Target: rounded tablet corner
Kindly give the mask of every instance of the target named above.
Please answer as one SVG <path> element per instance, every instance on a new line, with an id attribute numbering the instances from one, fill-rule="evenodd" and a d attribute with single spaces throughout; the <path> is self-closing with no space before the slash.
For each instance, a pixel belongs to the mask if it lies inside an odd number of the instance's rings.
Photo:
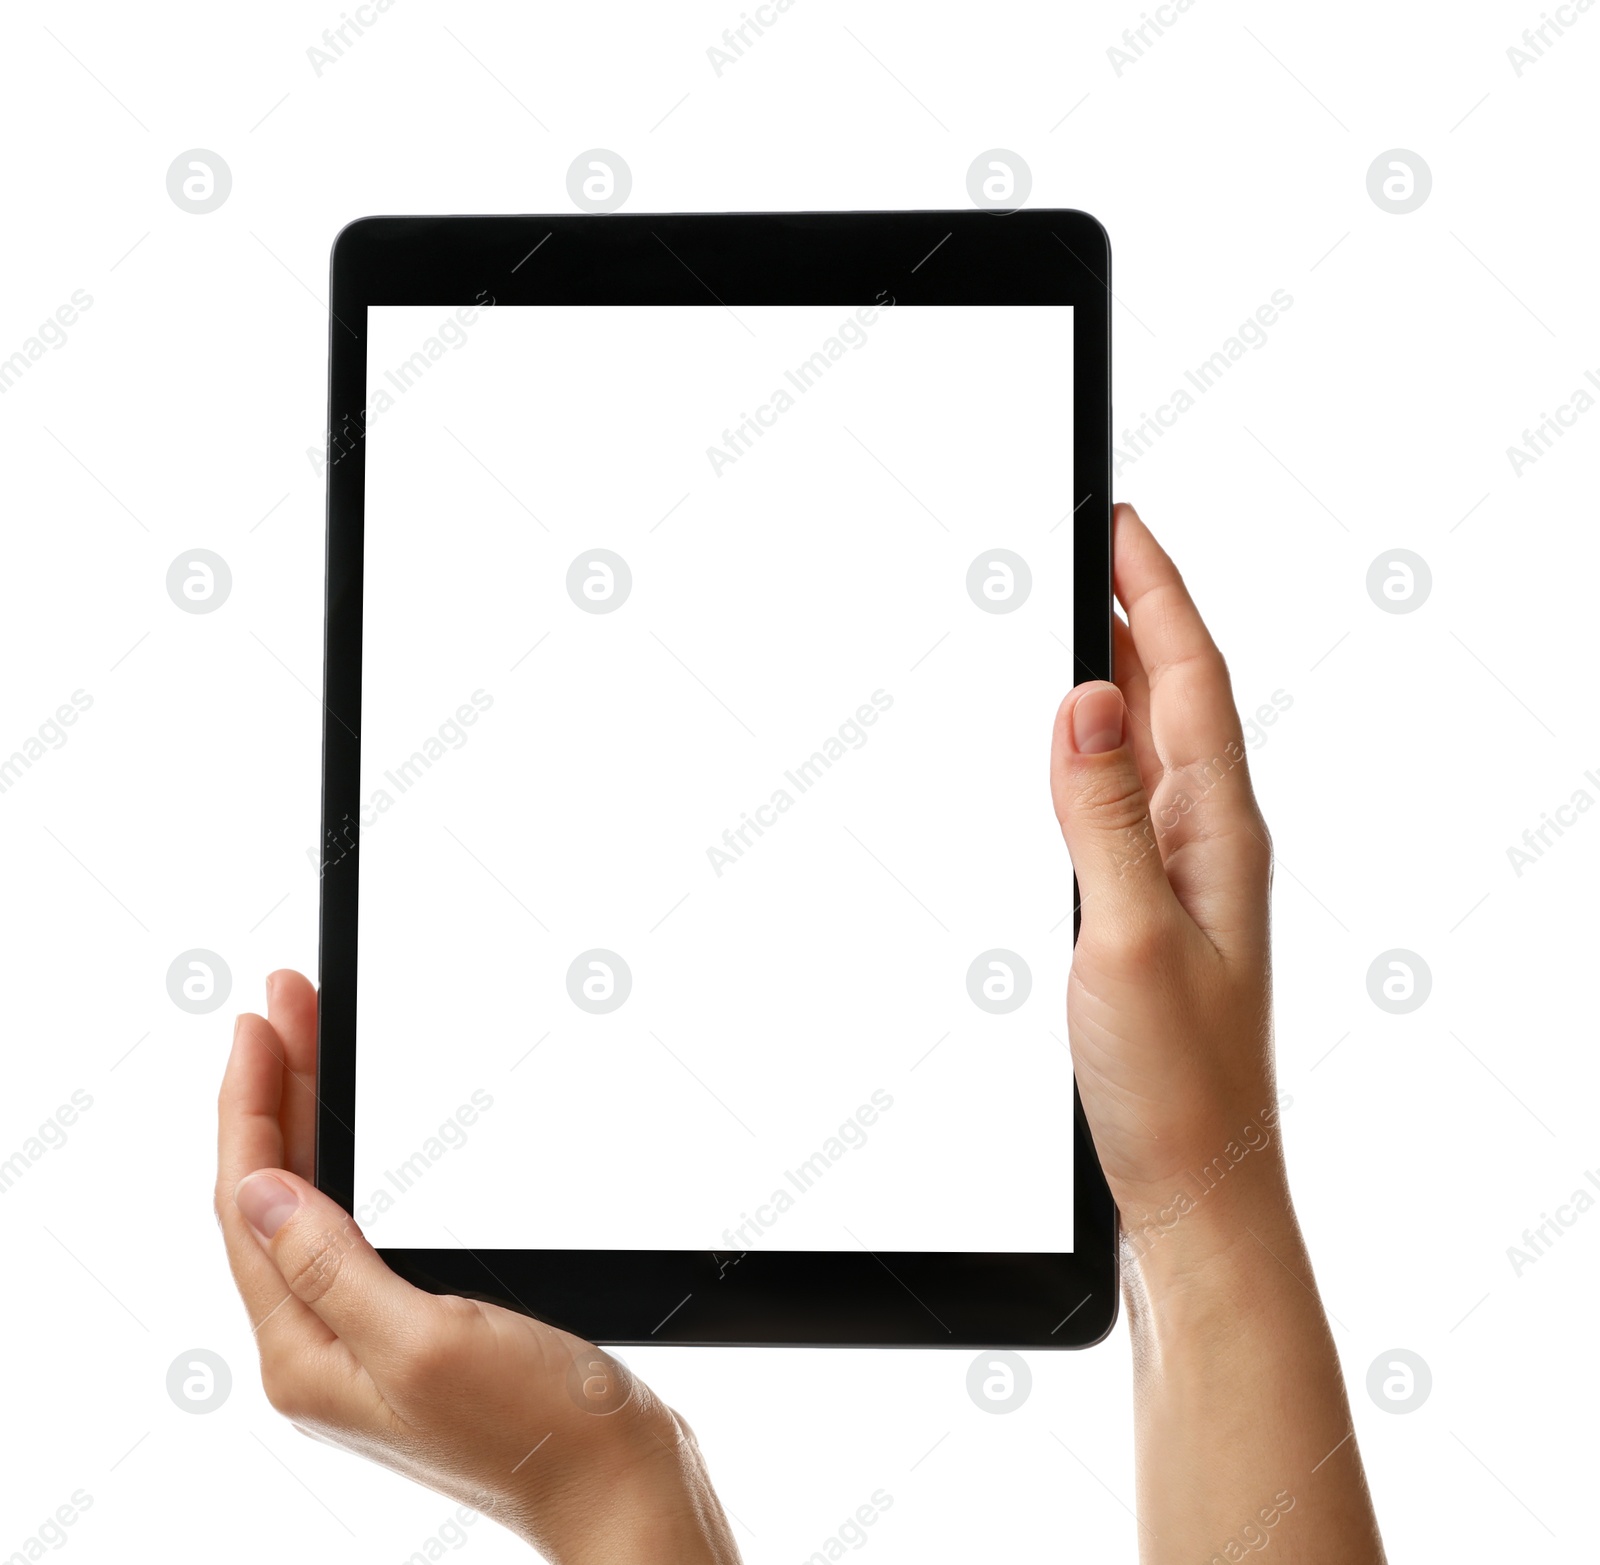
<path id="1" fill-rule="evenodd" d="M 1089 1349 L 1104 1343 L 1112 1334 L 1118 1322 L 1120 1311 L 1120 1279 L 1114 1266 L 1107 1307 L 1099 1330 L 1087 1335 L 1074 1346 L 1080 1349 Z"/>
<path id="2" fill-rule="evenodd" d="M 1091 250 L 1090 262 L 1103 276 L 1108 276 L 1112 255 L 1112 247 L 1108 231 L 1104 224 L 1092 214 L 1079 210 L 1079 216 L 1083 219 L 1085 241 Z"/>
<path id="3" fill-rule="evenodd" d="M 351 220 L 337 231 L 330 247 L 330 269 L 336 271 L 349 261 L 352 251 L 369 237 L 370 231 L 386 220 L 381 215 L 372 214 L 361 216 Z"/>

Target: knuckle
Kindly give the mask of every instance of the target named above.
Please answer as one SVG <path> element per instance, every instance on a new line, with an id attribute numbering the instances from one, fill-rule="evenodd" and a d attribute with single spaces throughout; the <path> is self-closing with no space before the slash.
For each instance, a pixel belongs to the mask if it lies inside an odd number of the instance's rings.
<path id="1" fill-rule="evenodd" d="M 448 1322 L 435 1319 L 424 1329 L 411 1333 L 398 1350 L 398 1360 L 402 1377 L 414 1388 L 446 1387 L 456 1382 L 462 1367 L 462 1355 L 459 1336 Z"/>
<path id="2" fill-rule="evenodd" d="M 1122 921 L 1113 938 L 1120 959 L 1139 971 L 1148 973 L 1160 967 L 1170 956 L 1172 948 L 1172 932 L 1166 921 L 1152 914 L 1142 913 Z"/>
<path id="3" fill-rule="evenodd" d="M 1131 769 L 1121 764 L 1109 767 L 1093 769 L 1080 785 L 1077 802 L 1079 811 L 1100 829 L 1144 835 L 1148 825 L 1148 804 L 1142 782 Z"/>
<path id="4" fill-rule="evenodd" d="M 284 1278 L 293 1293 L 312 1308 L 331 1291 L 339 1279 L 347 1246 L 338 1233 L 324 1230 L 303 1239 L 296 1237 L 290 1241 L 287 1252 L 281 1260 Z"/>
<path id="5" fill-rule="evenodd" d="M 673 1449 L 684 1445 L 692 1450 L 699 1449 L 691 1427 L 652 1391 L 635 1396 L 628 1411 L 636 1434 L 650 1443 L 648 1448 Z"/>
<path id="6" fill-rule="evenodd" d="M 308 1390 L 296 1364 L 275 1353 L 265 1353 L 261 1362 L 261 1375 L 263 1390 L 270 1405 L 281 1415 L 294 1422 L 309 1416 L 310 1412 Z"/>

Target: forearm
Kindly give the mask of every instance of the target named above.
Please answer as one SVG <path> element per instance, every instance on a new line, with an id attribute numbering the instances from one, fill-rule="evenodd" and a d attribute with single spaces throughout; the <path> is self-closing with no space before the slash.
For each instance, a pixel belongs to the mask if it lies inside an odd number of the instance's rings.
<path id="1" fill-rule="evenodd" d="M 1330 1329 L 1276 1159 L 1261 1159 L 1251 1180 L 1220 1191 L 1157 1237 L 1124 1241 L 1125 1284 L 1135 1357 L 1138 1490 L 1142 1565 L 1187 1565 L 1243 1559 L 1268 1550 L 1287 1565 L 1380 1565 L 1384 1557 Z"/>

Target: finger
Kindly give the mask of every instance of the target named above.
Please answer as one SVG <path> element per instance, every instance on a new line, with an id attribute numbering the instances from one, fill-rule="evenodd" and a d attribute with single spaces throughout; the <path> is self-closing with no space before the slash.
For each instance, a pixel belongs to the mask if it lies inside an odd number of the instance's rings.
<path id="1" fill-rule="evenodd" d="M 277 1165 L 282 1161 L 283 1143 L 280 1115 L 283 1082 L 282 1045 L 266 1019 L 247 1012 L 236 1019 L 233 1044 L 218 1096 L 218 1183 L 219 1208 L 229 1198 L 237 1181 L 254 1168 Z"/>
<path id="2" fill-rule="evenodd" d="M 344 1209 L 301 1177 L 282 1169 L 266 1169 L 247 1174 L 234 1193 L 235 1203 L 292 1295 L 344 1343 L 377 1381 L 402 1369 L 407 1352 L 441 1325 L 445 1315 L 435 1298 L 402 1280 L 385 1264 Z"/>
<path id="3" fill-rule="evenodd" d="M 1116 588 L 1127 610 L 1132 640 L 1148 679 L 1152 735 L 1164 775 L 1152 792 L 1157 832 L 1169 880 L 1177 899 L 1215 943 L 1258 943 L 1265 935 L 1263 900 L 1258 894 L 1270 873 L 1271 843 L 1251 787 L 1240 721 L 1226 666 L 1178 571 L 1131 507 L 1118 505 L 1115 512 Z"/>
<path id="4" fill-rule="evenodd" d="M 1084 929 L 1112 924 L 1124 935 L 1153 926 L 1177 910 L 1151 824 L 1148 797 L 1127 732 L 1130 725 L 1123 695 L 1116 685 L 1097 681 L 1080 685 L 1067 695 L 1058 712 L 1053 737 L 1051 767 L 1052 798 L 1080 887 Z"/>
<path id="5" fill-rule="evenodd" d="M 1114 680 L 1123 693 L 1130 721 L 1129 738 L 1147 793 L 1152 793 L 1162 776 L 1162 768 L 1150 724 L 1150 697 L 1148 677 L 1128 627 L 1120 617 L 1113 615 Z"/>
<path id="6" fill-rule="evenodd" d="M 218 1097 L 218 1167 L 214 1206 L 226 1242 L 231 1270 L 255 1332 L 271 1317 L 276 1331 L 292 1333 L 307 1343 L 330 1340 L 332 1335 L 316 1316 L 292 1297 L 277 1270 L 254 1237 L 236 1206 L 232 1195 L 239 1181 L 255 1168 L 279 1166 L 284 1154 L 280 1115 L 284 1077 L 282 1043 L 264 1018 L 248 1013 L 238 1018 L 232 1050 Z"/>
<path id="7" fill-rule="evenodd" d="M 1114 576 L 1117 596 L 1126 611 L 1132 638 L 1148 680 L 1151 726 L 1157 751 L 1169 772 L 1212 761 L 1231 743 L 1242 746 L 1242 727 L 1233 699 L 1226 665 L 1175 565 L 1131 507 L 1120 503 L 1114 510 Z"/>
<path id="8" fill-rule="evenodd" d="M 283 1096 L 279 1116 L 285 1148 L 281 1157 L 251 1166 L 284 1166 L 309 1181 L 313 1179 L 317 1107 L 316 1080 L 317 1056 L 317 996 L 315 988 L 302 974 L 284 968 L 267 977 L 268 1018 L 282 1046 L 284 1073 Z"/>

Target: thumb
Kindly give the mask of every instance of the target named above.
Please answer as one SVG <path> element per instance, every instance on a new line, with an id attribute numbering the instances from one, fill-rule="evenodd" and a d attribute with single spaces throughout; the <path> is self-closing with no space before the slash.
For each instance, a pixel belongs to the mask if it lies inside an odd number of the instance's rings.
<path id="1" fill-rule="evenodd" d="M 1148 797 L 1127 734 L 1129 718 L 1121 691 L 1113 683 L 1094 681 L 1075 687 L 1063 701 L 1054 724 L 1050 781 L 1054 805 L 1079 884 L 1085 925 L 1110 919 L 1125 932 L 1177 909 L 1151 822 Z"/>
<path id="2" fill-rule="evenodd" d="M 259 1170 L 241 1180 L 234 1193 L 235 1204 L 278 1269 L 286 1286 L 347 1345 L 356 1358 L 374 1372 L 396 1368 L 405 1349 L 424 1331 L 434 1298 L 401 1279 L 387 1266 L 342 1207 L 299 1176 L 283 1170 Z"/>

